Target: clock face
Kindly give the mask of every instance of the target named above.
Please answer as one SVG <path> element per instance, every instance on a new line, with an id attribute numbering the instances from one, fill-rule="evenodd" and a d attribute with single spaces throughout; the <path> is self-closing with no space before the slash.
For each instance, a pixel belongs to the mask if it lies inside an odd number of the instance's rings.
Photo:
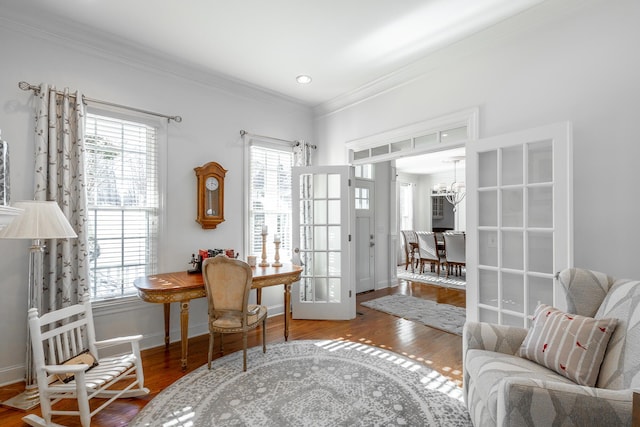
<path id="1" fill-rule="evenodd" d="M 214 191 L 218 189 L 219 185 L 218 179 L 214 177 L 210 177 L 206 179 L 206 183 L 205 184 L 207 189 L 211 191 Z"/>

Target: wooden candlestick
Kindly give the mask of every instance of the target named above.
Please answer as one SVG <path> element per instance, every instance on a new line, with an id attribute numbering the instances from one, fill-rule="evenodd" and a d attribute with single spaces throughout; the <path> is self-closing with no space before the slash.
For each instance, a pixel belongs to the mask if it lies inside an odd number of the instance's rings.
<path id="1" fill-rule="evenodd" d="M 279 253 L 279 248 L 281 243 L 279 241 L 275 241 L 277 242 L 274 242 L 275 248 L 275 258 L 274 256 L 275 262 L 271 264 L 274 267 L 281 267 L 282 265 L 283 264 L 279 262 L 280 258 Z"/>
<path id="2" fill-rule="evenodd" d="M 269 263 L 267 262 L 266 245 L 266 239 L 267 233 L 263 232 L 262 235 L 262 255 L 261 253 L 262 260 L 259 265 L 261 267 L 268 267 Z"/>

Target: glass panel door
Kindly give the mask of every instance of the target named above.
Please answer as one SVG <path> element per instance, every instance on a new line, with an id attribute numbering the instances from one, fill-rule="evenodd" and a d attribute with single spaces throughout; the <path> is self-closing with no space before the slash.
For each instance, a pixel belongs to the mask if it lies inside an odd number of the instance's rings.
<path id="1" fill-rule="evenodd" d="M 571 129 L 569 124 L 559 124 L 481 140 L 467 145 L 468 221 L 467 276 L 468 320 L 491 322 L 522 327 L 527 327 L 537 304 L 541 302 L 565 309 L 564 297 L 554 279 L 555 272 L 572 265 L 571 198 Z"/>
<path id="2" fill-rule="evenodd" d="M 292 181 L 292 194 L 298 199 L 293 202 L 293 220 L 294 262 L 304 266 L 300 282 L 292 287 L 292 318 L 297 319 L 327 319 L 342 320 L 355 318 L 355 293 L 353 287 L 355 282 L 352 253 L 350 246 L 354 220 L 352 205 L 354 199 L 350 184 L 353 168 L 346 166 L 327 166 L 323 167 L 293 167 Z"/>

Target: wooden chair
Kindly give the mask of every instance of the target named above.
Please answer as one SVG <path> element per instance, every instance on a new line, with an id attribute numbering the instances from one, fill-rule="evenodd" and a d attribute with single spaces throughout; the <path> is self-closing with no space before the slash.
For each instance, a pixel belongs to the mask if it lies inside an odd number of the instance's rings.
<path id="1" fill-rule="evenodd" d="M 465 234 L 459 233 L 444 233 L 445 251 L 445 257 L 447 265 L 447 278 L 452 272 L 457 276 L 462 273 L 462 268 L 466 267 L 465 236 Z"/>
<path id="2" fill-rule="evenodd" d="M 78 415 L 82 426 L 89 427 L 92 417 L 116 399 L 149 395 L 149 390 L 144 387 L 144 378 L 139 346 L 140 335 L 96 341 L 91 305 L 88 295 L 83 295 L 84 303 L 79 304 L 56 310 L 40 316 L 34 307 L 28 311 L 29 329 L 33 351 L 33 359 L 42 414 L 42 418 L 33 413 L 22 419 L 30 426 L 58 426 L 51 421 L 53 415 Z M 100 351 L 107 347 L 120 346 L 124 344 L 129 348 L 129 352 L 109 357 L 100 357 Z M 53 405 L 67 399 L 77 400 L 77 410 L 54 410 Z M 108 399 L 91 405 L 93 398 Z M 112 354 L 121 349 L 113 349 Z"/>
<path id="3" fill-rule="evenodd" d="M 251 267 L 244 261 L 229 258 L 224 255 L 219 255 L 212 258 L 208 258 L 203 262 L 202 270 L 208 302 L 209 324 L 209 337 L 208 366 L 210 370 L 214 343 L 214 333 L 226 334 L 231 333 L 243 333 L 243 370 L 246 371 L 247 361 L 247 337 L 248 331 L 255 328 L 262 323 L 262 331 L 263 353 L 266 352 L 266 330 L 267 306 L 248 304 L 253 274 Z M 222 348 L 222 335 L 221 338 L 221 350 Z"/>
<path id="4" fill-rule="evenodd" d="M 437 274 L 440 275 L 441 266 L 445 261 L 439 250 L 438 250 L 436 237 L 434 232 L 420 231 L 416 231 L 418 239 L 418 249 L 420 265 L 420 273 L 424 272 L 424 263 L 430 263 L 432 267 L 432 272 L 434 265 L 437 269 Z"/>
<path id="5" fill-rule="evenodd" d="M 412 273 L 414 268 L 413 261 L 416 260 L 416 267 L 419 260 L 418 256 L 418 241 L 417 236 L 415 231 L 411 230 L 400 230 L 404 241 L 405 263 L 405 270 L 407 270 L 409 264 L 412 266 Z"/>

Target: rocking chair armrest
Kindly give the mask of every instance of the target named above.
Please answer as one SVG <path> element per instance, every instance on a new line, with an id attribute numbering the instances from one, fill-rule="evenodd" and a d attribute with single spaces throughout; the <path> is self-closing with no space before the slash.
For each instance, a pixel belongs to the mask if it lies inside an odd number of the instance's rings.
<path id="1" fill-rule="evenodd" d="M 139 341 L 144 337 L 141 335 L 132 335 L 134 336 L 129 336 L 113 338 L 105 340 L 97 341 L 96 340 L 95 344 L 97 348 L 103 348 L 111 346 L 129 343 L 134 343 Z"/>
<path id="2" fill-rule="evenodd" d="M 65 365 L 45 365 L 44 368 L 49 374 L 54 374 L 54 375 L 70 373 L 75 373 L 73 374 L 84 372 L 88 370 L 90 366 L 86 364 L 67 364 Z"/>

